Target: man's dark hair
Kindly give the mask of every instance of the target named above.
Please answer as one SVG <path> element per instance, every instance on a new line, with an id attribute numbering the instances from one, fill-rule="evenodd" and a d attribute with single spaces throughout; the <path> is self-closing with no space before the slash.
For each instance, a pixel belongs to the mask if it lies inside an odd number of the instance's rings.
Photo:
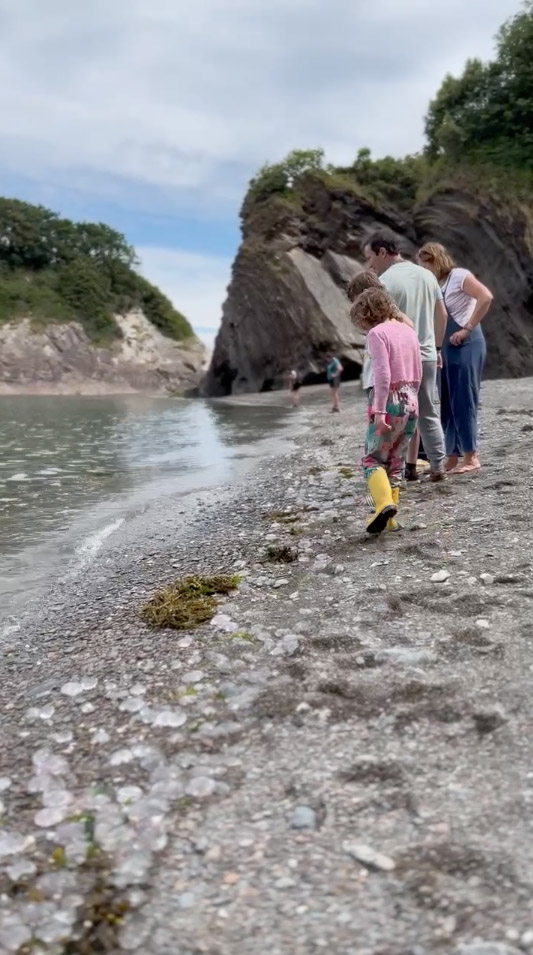
<path id="1" fill-rule="evenodd" d="M 372 251 L 377 254 L 382 247 L 389 255 L 395 255 L 399 254 L 399 245 L 398 240 L 393 232 L 384 230 L 385 231 L 376 232 L 370 235 L 365 243 L 365 245 L 370 247 Z"/>

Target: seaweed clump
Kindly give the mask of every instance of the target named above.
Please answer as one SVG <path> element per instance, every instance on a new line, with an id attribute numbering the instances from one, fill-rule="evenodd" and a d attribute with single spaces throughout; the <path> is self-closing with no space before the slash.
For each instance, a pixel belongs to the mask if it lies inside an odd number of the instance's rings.
<path id="1" fill-rule="evenodd" d="M 215 575 L 211 576 L 189 576 L 157 591 L 148 603 L 141 608 L 141 618 L 153 627 L 181 630 L 190 629 L 208 621 L 213 617 L 216 609 L 216 596 L 227 594 L 236 589 L 240 579 L 238 575 Z"/>
<path id="2" fill-rule="evenodd" d="M 287 545 L 272 544 L 268 546 L 266 556 L 268 561 L 276 563 L 292 563 L 298 559 L 298 550 Z"/>

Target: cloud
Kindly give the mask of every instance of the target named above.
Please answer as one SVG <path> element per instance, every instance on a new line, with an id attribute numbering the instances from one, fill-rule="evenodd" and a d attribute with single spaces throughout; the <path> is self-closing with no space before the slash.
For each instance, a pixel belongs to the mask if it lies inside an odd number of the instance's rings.
<path id="1" fill-rule="evenodd" d="M 347 164 L 364 145 L 376 155 L 400 155 L 418 150 L 423 142 L 423 114 L 447 72 L 460 72 L 468 56 L 490 57 L 493 47 L 492 37 L 501 22 L 519 9 L 519 0 L 447 0 L 443 5 L 423 0 L 207 0 L 91 0 L 82 4 L 66 0 L 0 0 L 0 126 L 2 133 L 0 169 L 5 186 L 21 198 L 44 203 L 64 214 L 107 221 L 122 229 L 138 245 L 144 271 L 207 336 L 218 324 L 236 238 L 237 213 L 247 182 L 262 163 L 283 157 L 292 148 L 324 147 L 328 161 Z"/>
<path id="2" fill-rule="evenodd" d="M 175 305 L 189 320 L 202 340 L 211 345 L 221 317 L 221 307 L 230 278 L 231 262 L 230 258 L 196 254 L 181 250 L 155 247 L 141 247 L 138 252 L 141 263 L 140 271 L 152 282 L 159 286 Z"/>
<path id="3" fill-rule="evenodd" d="M 247 179 L 263 161 L 283 155 L 289 148 L 323 145 L 331 160 L 347 162 L 363 144 L 378 154 L 400 154 L 421 147 L 423 114 L 446 71 L 459 71 L 468 55 L 490 56 L 494 31 L 518 6 L 517 0 L 447 0 L 447 4 L 428 4 L 426 0 L 382 0 L 378 3 L 342 0 L 197 0 L 191 5 L 168 0 L 95 0 L 79 5 L 67 0 L 0 0 L 4 55 L 0 63 L 0 110 L 3 144 L 0 168 L 43 179 L 69 176 L 88 190 L 110 189 L 119 193 L 122 181 L 165 190 L 177 206 L 180 200 L 235 208 Z"/>

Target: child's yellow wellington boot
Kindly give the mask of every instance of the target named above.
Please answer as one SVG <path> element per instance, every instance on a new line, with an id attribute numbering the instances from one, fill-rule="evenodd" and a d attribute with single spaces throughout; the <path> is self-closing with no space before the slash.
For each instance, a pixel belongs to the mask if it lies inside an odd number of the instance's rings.
<path id="1" fill-rule="evenodd" d="M 375 513 L 372 515 L 367 524 L 367 532 L 371 534 L 380 534 L 385 528 L 390 518 L 394 518 L 397 512 L 397 508 L 392 496 L 392 491 L 386 471 L 382 468 L 378 468 L 372 471 L 367 480 L 368 487 L 375 504 Z"/>
<path id="2" fill-rule="evenodd" d="M 387 531 L 395 532 L 400 530 L 400 526 L 394 518 L 389 518 L 387 525 Z M 392 499 L 397 508 L 399 504 L 400 492 L 400 488 L 395 486 L 391 488 Z"/>

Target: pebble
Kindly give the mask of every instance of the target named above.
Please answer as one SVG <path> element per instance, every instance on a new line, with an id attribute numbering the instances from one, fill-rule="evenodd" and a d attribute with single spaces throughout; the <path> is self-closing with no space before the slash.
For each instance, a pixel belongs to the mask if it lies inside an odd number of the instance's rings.
<path id="1" fill-rule="evenodd" d="M 447 581 L 450 577 L 450 573 L 446 570 L 442 569 L 443 570 L 438 571 L 431 576 L 431 582 L 436 583 L 443 583 Z"/>
<path id="2" fill-rule="evenodd" d="M 484 941 L 480 941 L 467 944 L 459 948 L 457 955 L 521 955 L 518 949 L 512 946 L 502 943 Z"/>
<path id="3" fill-rule="evenodd" d="M 489 621 L 481 618 L 477 620 L 476 619 L 475 624 L 477 628 L 482 630 L 486 630 L 490 629 L 491 625 Z"/>
<path id="4" fill-rule="evenodd" d="M 211 626 L 225 632 L 234 632 L 238 629 L 238 625 L 226 614 L 219 613 L 214 616 L 211 621 Z"/>
<path id="5" fill-rule="evenodd" d="M 494 731 L 506 723 L 509 719 L 502 706 L 498 704 L 484 709 L 480 709 L 473 714 L 473 719 L 477 729 L 480 734 L 487 734 Z"/>
<path id="6" fill-rule="evenodd" d="M 304 805 L 295 808 L 292 814 L 291 821 L 291 828 L 299 830 L 302 829 L 317 829 L 317 816 L 315 811 L 311 807 Z"/>
<path id="7" fill-rule="evenodd" d="M 188 684 L 196 684 L 200 682 L 204 679 L 205 675 L 204 671 L 198 670 L 193 670 L 184 674 L 182 678 L 183 683 Z"/>
<path id="8" fill-rule="evenodd" d="M 70 682 L 63 685 L 60 692 L 64 695 L 68 696 L 73 698 L 83 693 L 84 689 L 82 683 L 76 682 Z"/>
<path id="9" fill-rule="evenodd" d="M 495 576 L 491 574 L 487 573 L 482 573 L 480 576 L 480 580 L 486 585 L 488 586 L 494 584 L 495 580 Z"/>
<path id="10" fill-rule="evenodd" d="M 186 714 L 180 711 L 162 710 L 157 715 L 152 721 L 152 725 L 155 727 L 168 728 L 178 728 L 184 725 L 187 720 Z"/>
<path id="11" fill-rule="evenodd" d="M 393 871 L 395 867 L 395 863 L 392 858 L 375 850 L 371 847 L 365 844 L 348 842 L 343 842 L 343 848 L 346 853 L 366 867 L 388 872 Z"/>
<path id="12" fill-rule="evenodd" d="M 392 647 L 394 648 L 384 649 L 377 652 L 374 659 L 377 664 L 384 664 L 389 663 L 400 666 L 420 666 L 426 664 L 432 664 L 437 662 L 437 656 L 433 652 L 420 649 L 404 647 Z"/>
<path id="13" fill-rule="evenodd" d="M 197 776 L 190 780 L 186 787 L 185 792 L 186 795 L 191 797 L 200 799 L 209 797 L 215 791 L 216 783 L 210 776 Z"/>

